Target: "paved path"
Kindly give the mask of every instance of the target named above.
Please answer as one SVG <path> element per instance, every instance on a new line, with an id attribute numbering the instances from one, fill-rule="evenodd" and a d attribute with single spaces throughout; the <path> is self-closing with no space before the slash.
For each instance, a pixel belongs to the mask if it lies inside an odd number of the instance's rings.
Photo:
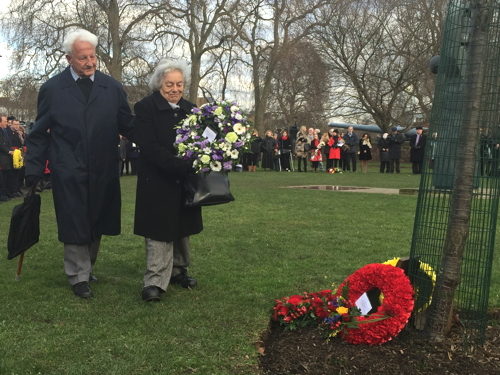
<path id="1" fill-rule="evenodd" d="M 398 194 L 407 195 L 418 195 L 418 189 L 397 189 L 385 188 L 365 187 L 343 186 L 321 185 L 303 185 L 299 186 L 288 186 L 284 188 L 305 189 L 318 190 L 337 191 L 354 192 L 369 193 L 373 193 L 393 195 L 400 195 Z"/>

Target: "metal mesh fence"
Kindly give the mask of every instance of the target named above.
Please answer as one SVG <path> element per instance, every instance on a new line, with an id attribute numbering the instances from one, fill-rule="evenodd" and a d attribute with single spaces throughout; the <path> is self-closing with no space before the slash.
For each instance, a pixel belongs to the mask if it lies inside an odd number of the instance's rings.
<path id="1" fill-rule="evenodd" d="M 478 0 L 474 1 L 450 0 L 445 23 L 431 119 L 427 137 L 426 156 L 420 186 L 410 257 L 410 276 L 416 288 L 417 298 L 413 321 L 418 328 L 430 333 L 441 312 L 437 306 L 438 291 L 449 286 L 450 279 L 445 270 L 458 264 L 460 282 L 455 294 L 449 322 L 459 326 L 463 334 L 465 345 L 469 346 L 483 343 L 487 320 L 487 313 L 492 261 L 498 212 L 500 181 L 499 162 L 500 148 L 500 0 Z M 463 252 L 449 254 L 448 250 L 454 241 L 466 240 Z M 453 218 L 459 215 L 467 226 L 450 236 L 457 227 Z"/>

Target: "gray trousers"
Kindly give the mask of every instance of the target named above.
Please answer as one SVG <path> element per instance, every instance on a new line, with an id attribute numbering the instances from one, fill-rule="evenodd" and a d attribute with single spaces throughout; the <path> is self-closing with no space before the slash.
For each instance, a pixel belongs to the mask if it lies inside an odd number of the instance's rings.
<path id="1" fill-rule="evenodd" d="M 93 242 L 86 244 L 72 244 L 64 243 L 64 269 L 68 280 L 71 285 L 74 285 L 80 282 L 89 281 L 89 277 L 97 258 L 100 246 L 101 236 L 96 236 Z"/>
<path id="2" fill-rule="evenodd" d="M 143 288 L 150 286 L 156 286 L 165 291 L 166 291 L 171 278 L 181 273 L 188 275 L 187 268 L 190 262 L 190 254 L 189 237 L 185 237 L 177 241 L 169 242 L 164 242 L 153 240 L 149 238 L 145 238 L 146 250 L 146 269 L 143 280 Z"/>

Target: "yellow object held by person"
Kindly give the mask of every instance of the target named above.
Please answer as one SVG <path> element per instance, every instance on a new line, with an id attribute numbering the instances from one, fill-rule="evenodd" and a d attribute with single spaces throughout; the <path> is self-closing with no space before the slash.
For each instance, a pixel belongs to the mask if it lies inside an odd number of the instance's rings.
<path id="1" fill-rule="evenodd" d="M 24 163 L 24 159 L 20 149 L 15 149 L 12 156 L 13 158 L 13 165 L 15 169 L 19 169 L 23 167 Z"/>

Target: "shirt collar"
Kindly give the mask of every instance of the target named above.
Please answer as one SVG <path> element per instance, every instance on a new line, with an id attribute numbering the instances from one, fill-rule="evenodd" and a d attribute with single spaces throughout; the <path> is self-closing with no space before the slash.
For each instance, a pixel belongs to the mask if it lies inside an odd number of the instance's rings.
<path id="1" fill-rule="evenodd" d="M 71 65 L 70 67 L 70 71 L 74 80 L 76 81 L 77 80 L 80 78 L 74 71 Z M 95 74 L 93 74 L 93 75 L 89 77 L 93 82 L 94 80 L 94 78 Z"/>

